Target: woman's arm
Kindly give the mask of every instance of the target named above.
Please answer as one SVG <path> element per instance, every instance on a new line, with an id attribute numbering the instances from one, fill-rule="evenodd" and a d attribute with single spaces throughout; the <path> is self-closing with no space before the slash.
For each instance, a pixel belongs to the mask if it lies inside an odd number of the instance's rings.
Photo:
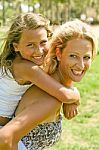
<path id="1" fill-rule="evenodd" d="M 17 65 L 14 65 L 14 70 L 17 70 L 17 73 L 15 73 L 26 81 L 30 81 L 40 88 L 56 98 L 60 101 L 64 103 L 68 103 L 69 104 L 74 103 L 78 103 L 79 99 L 80 99 L 80 95 L 77 89 L 73 90 L 69 88 L 67 88 L 54 79 L 43 71 L 40 67 L 36 65 L 29 61 L 25 60 L 21 60 Z"/>
<path id="2" fill-rule="evenodd" d="M 61 105 L 61 103 L 54 98 L 38 88 L 34 86 L 33 85 L 23 96 L 21 102 L 19 106 L 19 108 L 17 108 L 17 116 L 14 118 L 1 129 L 0 130 L 0 140 L 4 137 L 5 140 L 3 142 L 7 141 L 6 142 L 7 144 L 11 143 L 15 144 L 16 143 L 25 135 L 32 129 L 45 120 L 48 119 L 53 116 L 54 117 L 60 109 Z"/>

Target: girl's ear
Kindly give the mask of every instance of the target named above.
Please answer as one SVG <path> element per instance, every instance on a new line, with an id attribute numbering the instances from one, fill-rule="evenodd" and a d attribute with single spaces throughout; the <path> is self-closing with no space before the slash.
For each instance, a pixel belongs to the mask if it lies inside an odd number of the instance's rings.
<path id="1" fill-rule="evenodd" d="M 62 52 L 61 52 L 60 48 L 56 48 L 55 52 L 56 51 L 57 60 L 60 61 L 62 56 Z"/>
<path id="2" fill-rule="evenodd" d="M 18 48 L 18 43 L 15 43 L 14 41 L 13 45 L 14 49 L 16 52 L 19 51 Z"/>

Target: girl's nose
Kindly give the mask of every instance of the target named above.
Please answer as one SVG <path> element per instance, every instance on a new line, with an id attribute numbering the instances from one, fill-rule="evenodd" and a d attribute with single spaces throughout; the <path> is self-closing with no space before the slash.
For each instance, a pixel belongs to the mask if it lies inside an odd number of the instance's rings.
<path id="1" fill-rule="evenodd" d="M 43 54 L 43 50 L 44 52 L 43 48 L 44 47 L 38 46 L 36 50 L 36 53 L 39 54 Z"/>

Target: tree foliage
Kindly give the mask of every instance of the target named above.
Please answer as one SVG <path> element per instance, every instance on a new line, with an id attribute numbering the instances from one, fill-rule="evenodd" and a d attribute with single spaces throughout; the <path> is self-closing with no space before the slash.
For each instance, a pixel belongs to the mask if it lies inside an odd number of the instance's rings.
<path id="1" fill-rule="evenodd" d="M 23 12 L 23 7 L 28 10 L 24 10 L 26 11 L 32 11 L 37 13 L 41 13 L 48 17 L 51 21 L 57 24 L 67 21 L 69 19 L 76 18 L 80 18 L 81 16 L 81 14 L 85 14 L 87 18 L 90 17 L 93 17 L 95 20 L 99 21 L 99 0 L 83 0 L 82 2 L 79 0 L 13 0 L 15 1 L 9 0 L 0 0 L 0 20 L 3 24 L 6 24 L 9 19 L 10 18 L 16 15 L 21 12 Z M 94 11 L 93 12 L 92 16 L 91 15 L 90 10 Z M 89 13 L 88 11 L 89 9 Z"/>

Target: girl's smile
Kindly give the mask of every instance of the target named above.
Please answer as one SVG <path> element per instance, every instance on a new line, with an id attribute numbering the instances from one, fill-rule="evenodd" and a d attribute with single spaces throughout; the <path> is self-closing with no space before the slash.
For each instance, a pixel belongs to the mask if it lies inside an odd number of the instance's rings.
<path id="1" fill-rule="evenodd" d="M 38 65 L 42 65 L 43 62 L 48 50 L 48 46 L 47 31 L 43 28 L 38 28 L 34 30 L 24 30 L 21 36 L 21 38 L 19 42 L 20 43 L 13 43 L 13 45 L 15 49 L 15 51 L 21 52 L 20 53 L 23 58 L 31 61 Z"/>

